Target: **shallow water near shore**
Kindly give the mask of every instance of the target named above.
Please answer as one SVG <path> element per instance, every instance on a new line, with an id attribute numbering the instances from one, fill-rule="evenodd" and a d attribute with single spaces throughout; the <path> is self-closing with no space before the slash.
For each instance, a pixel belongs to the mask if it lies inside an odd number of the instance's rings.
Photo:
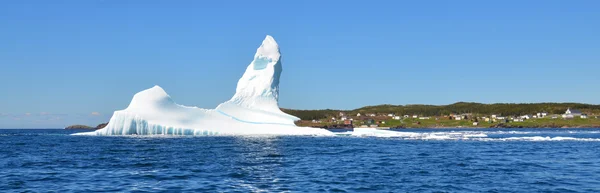
<path id="1" fill-rule="evenodd" d="M 336 137 L 259 136 L 253 137 L 168 137 L 129 136 L 125 137 L 71 136 L 74 130 L 0 130 L 0 192 L 17 192 L 74 191 L 83 192 L 106 191 L 134 191 L 157 192 L 169 191 L 242 192 L 279 192 L 283 191 L 300 192 L 438 192 L 600 192 L 600 129 L 404 129 L 397 131 L 417 133 L 400 137 L 365 137 L 345 136 L 341 130 Z"/>

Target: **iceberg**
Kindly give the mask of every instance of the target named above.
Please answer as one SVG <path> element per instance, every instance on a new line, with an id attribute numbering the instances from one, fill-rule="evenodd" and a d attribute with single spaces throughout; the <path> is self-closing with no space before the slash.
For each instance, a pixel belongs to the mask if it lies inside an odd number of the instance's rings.
<path id="1" fill-rule="evenodd" d="M 134 95 L 128 107 L 123 110 L 115 111 L 110 120 L 108 126 L 93 132 L 79 133 L 75 135 L 308 135 L 333 136 L 332 132 L 324 129 L 304 127 L 299 127 L 294 124 L 299 118 L 282 112 L 278 106 L 280 76 L 282 71 L 281 56 L 278 45 L 272 36 L 267 35 L 257 50 L 253 60 L 237 83 L 236 92 L 231 99 L 219 105 L 214 109 L 205 109 L 177 104 L 161 87 L 155 86 Z"/>

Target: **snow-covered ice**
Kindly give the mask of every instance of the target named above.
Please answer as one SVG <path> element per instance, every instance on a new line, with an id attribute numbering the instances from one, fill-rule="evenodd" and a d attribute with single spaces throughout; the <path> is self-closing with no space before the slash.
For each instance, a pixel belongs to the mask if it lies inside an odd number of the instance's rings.
<path id="1" fill-rule="evenodd" d="M 253 60 L 247 68 L 245 72 L 238 82 L 235 95 L 228 101 L 221 104 L 215 109 L 205 109 L 180 105 L 174 102 L 168 94 L 160 87 L 156 86 L 135 94 L 128 107 L 123 110 L 115 111 L 107 126 L 94 132 L 80 133 L 80 135 L 324 135 L 329 136 L 334 134 L 324 129 L 294 126 L 294 124 L 299 118 L 285 113 L 280 110 L 278 105 L 279 89 L 279 81 L 282 70 L 281 57 L 278 44 L 271 36 L 267 36 L 257 50 Z"/>

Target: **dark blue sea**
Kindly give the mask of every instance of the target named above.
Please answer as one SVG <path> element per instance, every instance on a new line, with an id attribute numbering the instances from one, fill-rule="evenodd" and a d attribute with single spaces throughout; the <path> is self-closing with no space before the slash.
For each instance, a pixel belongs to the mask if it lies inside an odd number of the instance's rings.
<path id="1" fill-rule="evenodd" d="M 353 136 L 319 137 L 264 136 L 250 137 L 148 137 L 134 136 L 122 137 L 70 136 L 75 130 L 0 130 L 0 192 L 600 192 L 600 129 L 414 129 L 405 131 L 449 137 L 357 137 Z"/>

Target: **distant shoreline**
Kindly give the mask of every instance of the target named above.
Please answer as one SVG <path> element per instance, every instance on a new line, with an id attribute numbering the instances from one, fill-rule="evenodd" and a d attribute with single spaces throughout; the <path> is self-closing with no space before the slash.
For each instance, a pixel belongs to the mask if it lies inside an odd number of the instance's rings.
<path id="1" fill-rule="evenodd" d="M 397 128 L 375 127 L 370 127 L 375 129 L 384 130 L 398 130 L 419 129 L 600 129 L 600 125 L 599 127 L 423 127 L 401 128 Z M 332 130 L 352 130 L 355 128 L 325 128 L 323 129 Z"/>

